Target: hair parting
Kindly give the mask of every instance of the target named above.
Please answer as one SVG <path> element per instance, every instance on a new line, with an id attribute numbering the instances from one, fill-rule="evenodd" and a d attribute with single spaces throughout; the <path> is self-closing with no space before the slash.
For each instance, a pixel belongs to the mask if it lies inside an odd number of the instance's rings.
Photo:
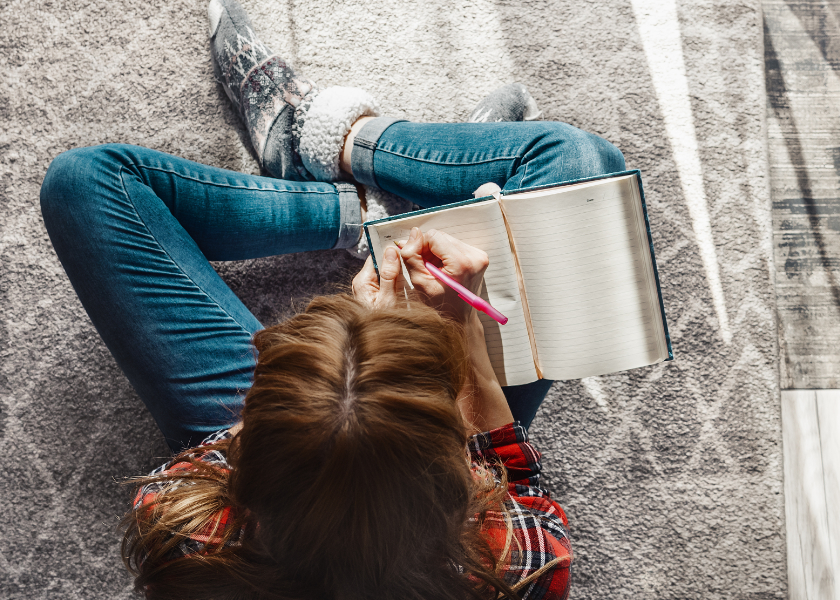
<path id="1" fill-rule="evenodd" d="M 182 452 L 171 461 L 177 472 L 133 479 L 134 483 L 155 489 L 153 499 L 124 517 L 123 558 L 135 577 L 135 587 L 149 599 L 418 600 L 512 599 L 537 573 L 511 588 L 502 577 L 514 540 L 510 518 L 504 508 L 507 486 L 504 469 L 484 465 L 474 473 L 465 450 L 469 435 L 456 402 L 471 377 L 463 329 L 417 302 L 407 308 L 372 309 L 345 295 L 315 298 L 305 311 L 280 324 L 256 333 L 253 340 L 258 355 L 253 384 L 245 399 L 242 430 L 230 440 Z M 503 513 L 507 529 L 503 548 L 493 548 L 482 530 L 489 513 Z M 225 452 L 231 469 L 200 461 L 198 452 Z M 186 544 L 199 550 L 186 555 L 180 550 Z"/>

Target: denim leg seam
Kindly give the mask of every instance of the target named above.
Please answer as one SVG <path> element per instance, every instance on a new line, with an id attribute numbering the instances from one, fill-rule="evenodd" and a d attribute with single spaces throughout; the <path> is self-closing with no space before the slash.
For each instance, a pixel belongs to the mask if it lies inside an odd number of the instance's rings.
<path id="1" fill-rule="evenodd" d="M 142 164 L 134 161 L 133 165 L 139 169 L 156 171 L 187 180 L 207 185 L 229 189 L 248 190 L 253 191 L 298 194 L 302 194 L 337 195 L 342 209 L 344 209 L 346 204 L 346 191 L 341 186 L 346 184 L 343 182 L 329 182 L 334 187 L 334 191 L 307 190 L 279 190 L 268 188 L 254 188 L 234 185 L 227 183 L 210 182 L 195 178 L 167 169 Z M 333 248 L 344 248 L 348 246 L 338 245 L 345 242 L 346 234 L 345 228 L 341 228 L 336 244 Z M 344 221 L 342 221 L 342 227 L 345 225 Z M 353 242 L 350 246 L 354 245 L 357 242 Z M 352 193 L 356 193 L 354 188 Z M 348 225 L 353 225 L 350 223 L 345 223 Z M 344 211 L 340 212 L 343 216 Z"/>
<path id="2" fill-rule="evenodd" d="M 410 160 L 444 166 L 452 166 L 477 165 L 500 161 L 520 159 L 522 158 L 517 155 L 505 157 L 500 157 L 484 160 L 466 163 L 462 162 L 456 163 L 448 163 L 409 156 L 393 151 L 377 147 L 377 152 L 384 152 L 396 156 Z"/>
<path id="3" fill-rule="evenodd" d="M 250 336 L 250 331 L 245 327 L 205 290 L 192 279 L 169 253 L 156 237 L 143 218 L 137 209 L 130 195 L 125 188 L 123 177 L 123 172 L 126 171 L 126 167 L 121 165 L 119 172 L 120 183 L 125 197 L 131 205 L 137 217 L 146 229 L 149 234 L 155 241 L 161 250 L 187 279 L 198 290 L 212 302 L 246 333 Z"/>
<path id="4" fill-rule="evenodd" d="M 233 189 L 251 190 L 300 194 L 312 194 L 310 193 L 329 195 L 337 192 L 310 190 L 279 190 L 268 188 L 255 188 L 244 186 L 233 185 L 228 183 L 221 183 L 206 181 L 192 177 L 163 168 L 144 165 L 136 162 L 135 166 L 142 169 L 152 170 L 172 175 L 184 179 L 197 182 L 202 184 Z M 120 172 L 126 167 L 122 166 Z"/>

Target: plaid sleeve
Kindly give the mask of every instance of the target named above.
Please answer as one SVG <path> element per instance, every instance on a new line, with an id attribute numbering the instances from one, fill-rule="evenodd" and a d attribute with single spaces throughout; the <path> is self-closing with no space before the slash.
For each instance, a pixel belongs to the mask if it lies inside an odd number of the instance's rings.
<path id="1" fill-rule="evenodd" d="M 202 448 L 232 437 L 228 428 L 216 432 L 205 438 L 190 456 L 195 459 L 228 469 L 230 468 L 225 455 L 221 452 L 215 451 L 201 451 Z M 153 476 L 174 470 L 184 470 L 184 468 L 175 469 L 181 465 L 185 465 L 189 466 L 189 463 L 183 462 L 176 464 L 170 460 L 150 472 L 148 476 Z M 139 490 L 135 503 L 135 509 L 138 508 L 137 500 L 139 500 L 146 489 L 160 484 L 149 484 Z"/>
<path id="2" fill-rule="evenodd" d="M 138 490 L 133 503 L 134 510 L 149 509 L 153 507 L 158 494 L 185 485 L 191 485 L 191 481 L 178 478 L 178 474 L 194 469 L 193 465 L 186 461 L 176 462 L 168 461 L 148 474 L 151 476 L 165 474 L 169 476 L 168 480 L 150 483 L 143 486 Z M 213 546 L 217 535 L 211 535 L 214 531 L 223 532 L 231 520 L 231 507 L 226 507 L 221 510 L 201 529 L 192 533 L 181 541 L 172 553 L 171 560 L 187 555 L 201 553 L 208 545 Z M 230 467 L 225 453 L 215 450 L 205 450 L 201 448 L 232 437 L 229 430 L 225 429 L 212 434 L 190 453 L 189 457 L 229 471 Z M 235 536 L 228 545 L 238 544 L 239 536 Z"/>
<path id="3" fill-rule="evenodd" d="M 485 520 L 485 530 L 492 543 L 503 549 L 505 545 L 509 518 L 513 529 L 508 562 L 505 566 L 505 580 L 512 586 L 521 586 L 517 590 L 522 600 L 567 599 L 569 592 L 569 582 L 572 553 L 566 516 L 563 510 L 551 497 L 548 491 L 540 487 L 541 455 L 528 441 L 526 430 L 516 422 L 475 436 L 470 440 L 469 447 L 474 464 L 503 465 L 508 475 L 508 498 L 505 502 L 506 515 L 502 512 L 488 513 Z M 560 561 L 534 578 L 535 574 L 555 559 Z"/>

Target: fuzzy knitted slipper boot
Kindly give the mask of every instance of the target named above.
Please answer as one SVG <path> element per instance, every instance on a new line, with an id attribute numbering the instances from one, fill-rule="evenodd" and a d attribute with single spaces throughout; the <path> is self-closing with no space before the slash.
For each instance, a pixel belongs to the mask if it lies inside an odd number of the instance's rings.
<path id="1" fill-rule="evenodd" d="M 329 88 L 321 92 L 313 82 L 297 74 L 288 62 L 271 51 L 256 35 L 249 17 L 236 0 L 211 0 L 208 6 L 211 48 L 215 75 L 238 110 L 246 126 L 261 166 L 272 176 L 289 180 L 333 181 L 339 179 L 338 158 L 344 138 L 353 122 L 363 115 L 378 116 L 378 108 L 374 99 L 364 91 L 353 88 Z"/>

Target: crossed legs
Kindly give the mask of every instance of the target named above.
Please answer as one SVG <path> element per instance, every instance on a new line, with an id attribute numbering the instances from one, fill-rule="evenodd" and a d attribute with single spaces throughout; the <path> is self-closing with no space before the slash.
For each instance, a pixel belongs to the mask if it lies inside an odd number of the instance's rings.
<path id="1" fill-rule="evenodd" d="M 334 183 L 294 182 L 235 173 L 134 146 L 110 145 L 71 150 L 58 156 L 50 166 L 41 190 L 42 214 L 53 245 L 83 305 L 112 354 L 153 415 L 173 450 L 197 444 L 206 435 L 235 421 L 255 363 L 250 337 L 262 326 L 218 276 L 207 260 L 235 260 L 335 247 L 358 222 L 350 203 Z M 373 143 L 372 170 L 359 172 L 385 189 L 427 207 L 466 198 L 483 182 L 494 181 L 507 190 L 623 170 L 623 156 L 605 140 L 560 123 L 422 124 L 399 122 L 391 124 Z M 550 381 L 508 390 L 515 417 L 529 423 Z"/>
<path id="2" fill-rule="evenodd" d="M 209 260 L 238 260 L 300 251 L 352 247 L 360 237 L 362 216 L 355 184 L 252 176 L 203 165 L 155 151 L 126 144 L 74 149 L 59 155 L 50 166 L 41 189 L 42 214 L 49 236 L 75 290 L 102 339 L 150 411 L 173 451 L 198 444 L 206 435 L 236 422 L 256 362 L 249 339 L 262 326 L 212 269 Z M 492 181 L 507 191 L 624 170 L 623 155 L 607 141 L 565 124 L 550 122 L 418 124 L 379 117 L 354 123 L 334 162 L 355 183 L 374 185 L 428 208 L 467 198 L 481 185 Z M 552 382 L 542 381 L 504 389 L 515 418 L 528 425 Z"/>

